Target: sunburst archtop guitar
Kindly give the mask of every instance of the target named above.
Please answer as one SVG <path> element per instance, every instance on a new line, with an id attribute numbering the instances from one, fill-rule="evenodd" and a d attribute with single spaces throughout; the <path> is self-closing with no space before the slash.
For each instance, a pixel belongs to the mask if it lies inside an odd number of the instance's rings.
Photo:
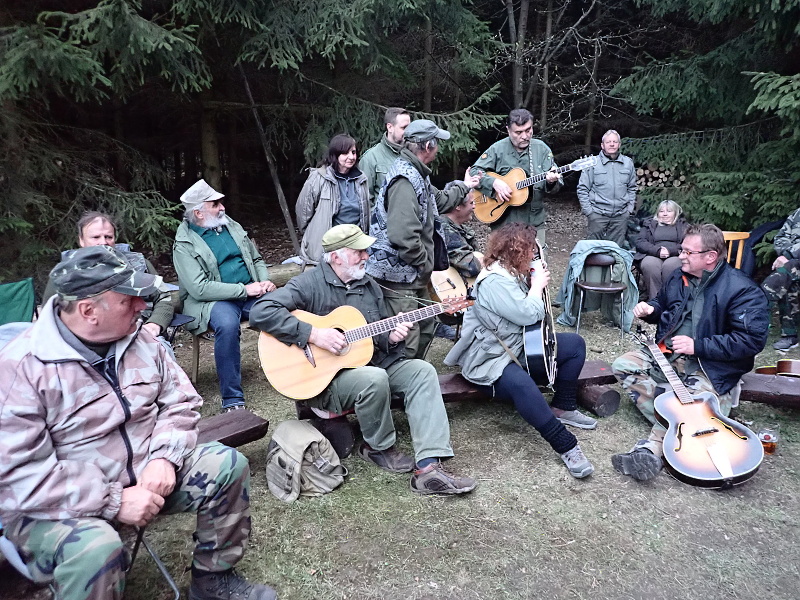
<path id="1" fill-rule="evenodd" d="M 484 174 L 504 181 L 511 189 L 511 199 L 507 202 L 502 202 L 491 196 L 484 195 L 478 190 L 472 190 L 471 195 L 475 202 L 474 215 L 484 223 L 492 223 L 498 220 L 510 206 L 520 206 L 528 200 L 529 195 L 528 188 L 546 179 L 548 171 L 528 177 L 522 168 L 513 168 L 505 175 L 489 172 Z M 571 171 L 581 171 L 594 166 L 597 161 L 597 156 L 587 156 L 572 162 L 568 165 L 557 168 L 554 172 L 561 174 Z"/>
<path id="2" fill-rule="evenodd" d="M 466 298 L 451 298 L 442 303 L 432 304 L 401 315 L 369 323 L 357 309 L 348 305 L 342 306 L 323 316 L 300 310 L 291 311 L 295 317 L 318 328 L 334 328 L 342 332 L 348 344 L 342 352 L 335 354 L 309 343 L 304 348 L 284 343 L 264 331 L 259 336 L 258 349 L 261 366 L 269 382 L 280 393 L 297 401 L 314 397 L 324 391 L 338 372 L 343 369 L 367 365 L 373 356 L 374 347 L 371 337 L 394 330 L 398 324 L 406 322 L 412 323 L 444 313 L 454 313 L 466 308 L 474 302 Z"/>
<path id="3" fill-rule="evenodd" d="M 651 340 L 645 339 L 640 335 L 638 340 L 645 344 L 674 391 L 656 396 L 654 405 L 656 419 L 668 429 L 663 442 L 664 459 L 668 471 L 678 480 L 695 486 L 711 488 L 727 488 L 746 481 L 756 473 L 763 459 L 763 448 L 757 436 L 749 428 L 721 414 L 717 397 L 708 392 L 691 395 L 659 347 Z"/>

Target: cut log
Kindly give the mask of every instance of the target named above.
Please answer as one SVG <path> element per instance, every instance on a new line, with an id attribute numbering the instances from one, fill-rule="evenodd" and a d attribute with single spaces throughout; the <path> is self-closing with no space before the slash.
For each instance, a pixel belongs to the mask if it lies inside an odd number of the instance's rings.
<path id="1" fill-rule="evenodd" d="M 605 417 L 613 415 L 619 408 L 621 397 L 618 391 L 607 385 L 587 385 L 579 387 L 577 396 L 579 405 L 591 411 L 599 417 Z"/>
<path id="2" fill-rule="evenodd" d="M 263 438 L 267 434 L 269 422 L 246 409 L 239 409 L 201 419 L 198 425 L 198 444 L 216 441 L 231 447 L 236 447 Z"/>

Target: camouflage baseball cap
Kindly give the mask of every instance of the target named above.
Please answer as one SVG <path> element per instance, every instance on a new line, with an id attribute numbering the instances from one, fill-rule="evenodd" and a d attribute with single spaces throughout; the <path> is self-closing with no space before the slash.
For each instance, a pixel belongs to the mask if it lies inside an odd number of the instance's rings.
<path id="1" fill-rule="evenodd" d="M 132 296 L 146 297 L 158 294 L 161 283 L 161 277 L 137 271 L 128 263 L 121 252 L 110 246 L 92 246 L 78 249 L 67 258 L 54 267 L 50 274 L 51 279 L 60 297 L 65 300 L 70 301 L 92 297 L 109 290 Z"/>

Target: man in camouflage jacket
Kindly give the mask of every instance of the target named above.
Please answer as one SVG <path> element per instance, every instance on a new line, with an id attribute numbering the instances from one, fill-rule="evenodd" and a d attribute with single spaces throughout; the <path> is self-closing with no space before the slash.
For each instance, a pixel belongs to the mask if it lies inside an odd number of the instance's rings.
<path id="1" fill-rule="evenodd" d="M 798 321 L 800 321 L 800 207 L 794 212 L 789 216 L 774 239 L 774 246 L 778 256 L 772 266 L 773 272 L 763 281 L 762 288 L 766 293 L 771 305 L 777 304 L 781 323 L 781 338 L 774 343 L 774 348 L 780 351 L 786 351 L 798 346 Z"/>
<path id="2" fill-rule="evenodd" d="M 146 304 L 143 298 L 157 295 L 160 278 L 134 269 L 119 251 L 106 245 L 78 249 L 51 272 L 57 294 L 46 303 L 37 322 L 0 351 L 0 515 L 6 536 L 15 546 L 36 582 L 53 584 L 58 598 L 64 600 L 122 599 L 128 558 L 116 528 L 122 524 L 144 527 L 160 513 L 197 512 L 190 600 L 225 598 L 274 599 L 274 591 L 262 585 L 251 585 L 231 570 L 244 552 L 250 529 L 248 462 L 239 452 L 216 443 L 197 445 L 198 408 L 203 404 L 185 374 L 148 330 L 139 329 L 139 317 Z"/>

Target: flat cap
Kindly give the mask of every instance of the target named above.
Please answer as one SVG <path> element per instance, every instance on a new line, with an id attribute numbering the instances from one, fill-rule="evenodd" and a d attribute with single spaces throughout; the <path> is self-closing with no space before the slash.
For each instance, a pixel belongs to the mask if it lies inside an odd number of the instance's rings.
<path id="1" fill-rule="evenodd" d="M 424 142 L 436 138 L 443 140 L 447 140 L 451 137 L 449 132 L 438 127 L 433 121 L 422 119 L 412 121 L 404 131 L 404 139 L 414 142 Z"/>
<path id="2" fill-rule="evenodd" d="M 121 252 L 110 246 L 90 246 L 76 250 L 54 267 L 50 274 L 55 288 L 61 298 L 68 301 L 83 299 L 95 296 L 109 290 L 132 296 L 146 297 L 158 293 L 162 277 L 136 271 L 127 261 Z"/>
<path id="3" fill-rule="evenodd" d="M 200 179 L 187 190 L 180 198 L 180 199 L 186 210 L 191 210 L 198 205 L 204 202 L 217 200 L 224 198 L 224 194 L 219 193 L 202 179 Z"/>
<path id="4" fill-rule="evenodd" d="M 321 241 L 324 252 L 331 252 L 345 247 L 357 250 L 364 250 L 371 246 L 377 239 L 364 233 L 357 225 L 351 224 L 342 224 L 331 228 L 324 234 Z"/>

